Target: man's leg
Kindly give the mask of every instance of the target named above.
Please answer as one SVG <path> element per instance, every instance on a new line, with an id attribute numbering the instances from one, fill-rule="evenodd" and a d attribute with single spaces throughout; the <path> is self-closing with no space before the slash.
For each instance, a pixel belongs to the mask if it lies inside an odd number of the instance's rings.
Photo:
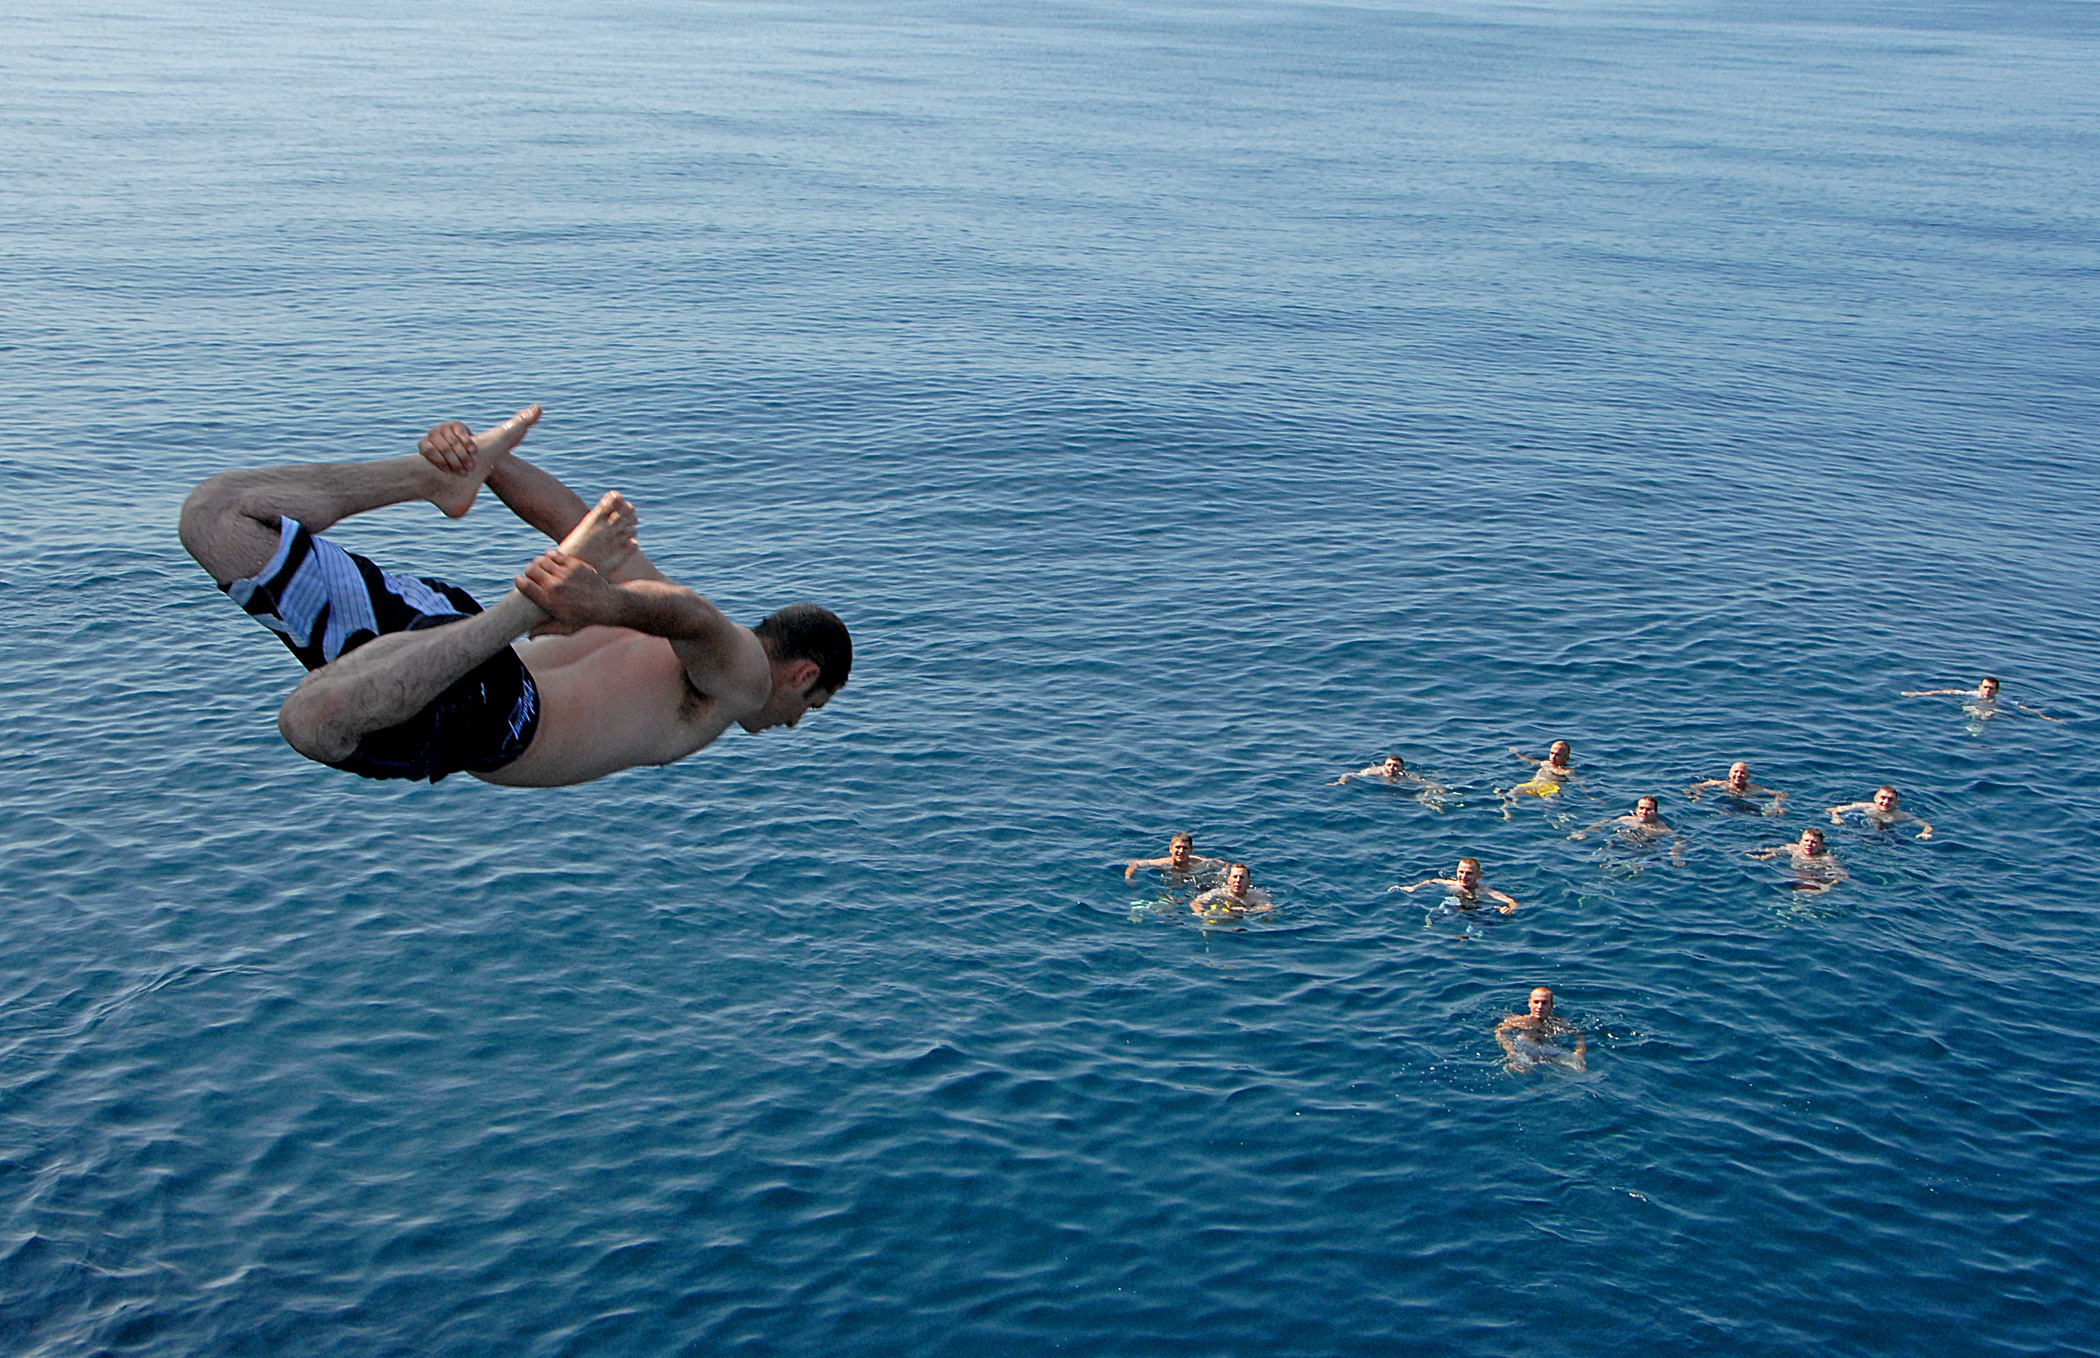
<path id="1" fill-rule="evenodd" d="M 285 740 L 303 755 L 324 763 L 339 762 L 350 754 L 366 734 L 409 720 L 462 677 L 549 617 L 515 588 L 488 610 L 439 627 L 380 636 L 309 673 L 281 707 L 277 724 Z M 613 568 L 632 551 L 636 514 L 617 493 L 608 493 L 561 542 L 558 549 L 595 567 Z"/>
<path id="2" fill-rule="evenodd" d="M 495 462 L 523 439 L 542 412 L 531 405 L 503 423 L 474 437 L 474 454 L 464 474 L 450 474 L 420 455 L 366 462 L 288 466 L 222 473 L 200 484 L 184 502 L 179 530 L 183 545 L 222 588 L 259 571 L 277 550 L 280 517 L 292 518 L 317 534 L 347 516 L 397 503 L 426 499 L 454 518 L 464 515 Z"/>

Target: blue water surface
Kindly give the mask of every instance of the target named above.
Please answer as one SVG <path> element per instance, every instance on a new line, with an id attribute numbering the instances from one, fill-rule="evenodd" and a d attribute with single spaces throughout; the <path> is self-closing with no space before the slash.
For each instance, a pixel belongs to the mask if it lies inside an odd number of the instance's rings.
<path id="1" fill-rule="evenodd" d="M 24 0 L 0 44 L 0 844 L 0 1350 L 151 1355 L 2097 1353 L 2094 1040 L 2100 455 L 2092 430 L 2100 300 L 2100 7 L 2082 0 L 1765 3 L 513 4 Z M 565 791 L 365 783 L 295 756 L 272 719 L 298 667 L 181 553 L 173 521 L 188 487 L 222 468 L 399 454 L 439 418 L 492 421 L 531 400 L 548 410 L 527 451 L 585 493 L 627 492 L 658 564 L 744 620 L 813 597 L 855 628 L 854 681 L 805 725 Z M 346 546 L 495 598 L 539 545 L 494 502 L 457 523 L 410 505 L 342 524 Z M 1204 927 L 1154 875 L 1122 876 L 1177 829 L 1253 868 L 1274 915 Z M 1850 880 L 1818 895 L 1750 857 L 1890 781 L 1934 836 L 1830 828 Z M 1509 1073 L 1491 1030 L 1542 982 L 1588 1036 L 1588 1072 Z M 1685 836 L 1685 863 L 1570 834 L 1648 792 Z M 1464 855 L 1524 908 L 1487 917 L 1392 893 Z M 1683 797 L 1738 757 L 1792 799 L 1780 820 Z M 1504 813 L 1495 792 L 1563 736 L 1586 782 Z M 1454 789 L 1443 811 L 1341 774 L 1395 751 Z M 1897 695 L 1988 674 L 2057 720 Z"/>

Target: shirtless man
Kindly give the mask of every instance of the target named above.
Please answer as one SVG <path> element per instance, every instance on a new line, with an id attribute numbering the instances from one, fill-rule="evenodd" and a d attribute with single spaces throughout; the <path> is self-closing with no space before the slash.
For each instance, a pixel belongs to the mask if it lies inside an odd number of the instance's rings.
<path id="1" fill-rule="evenodd" d="M 1704 790 L 1717 789 L 1727 798 L 1736 803 L 1749 804 L 1760 798 L 1770 798 L 1769 803 L 1761 813 L 1770 816 L 1784 816 L 1787 794 L 1750 782 L 1749 767 L 1745 761 L 1737 761 L 1728 768 L 1725 778 L 1701 780 L 1687 787 L 1685 792 L 1689 800 L 1696 802 Z"/>
<path id="2" fill-rule="evenodd" d="M 1581 786 L 1581 781 L 1571 767 L 1571 747 L 1566 740 L 1554 741 L 1545 759 L 1536 759 L 1524 754 L 1518 747 L 1511 747 L 1510 752 L 1536 768 L 1532 778 L 1509 789 L 1496 789 L 1504 803 L 1504 818 L 1509 819 L 1511 808 L 1520 796 L 1544 798 L 1557 795 L 1563 786 L 1570 784 Z"/>
<path id="3" fill-rule="evenodd" d="M 1193 837 L 1184 831 L 1171 836 L 1167 857 L 1131 860 L 1126 869 L 1125 877 L 1128 882 L 1140 869 L 1157 868 L 1171 880 L 1183 881 L 1202 874 L 1220 871 L 1228 867 L 1224 860 L 1193 855 Z"/>
<path id="4" fill-rule="evenodd" d="M 1540 986 L 1530 991 L 1527 1014 L 1510 1014 L 1497 1025 L 1494 1035 L 1506 1054 L 1506 1068 L 1513 1073 L 1524 1073 L 1546 1065 L 1557 1064 L 1579 1072 L 1586 1071 L 1586 1038 L 1580 1030 L 1554 1015 L 1554 995 L 1550 987 Z M 1575 1042 L 1572 1052 L 1566 1051 L 1560 1043 L 1571 1036 Z"/>
<path id="5" fill-rule="evenodd" d="M 2001 683 L 1996 677 L 1984 677 L 1975 689 L 1948 688 L 1918 691 L 1902 691 L 1901 696 L 1953 696 L 1965 699 L 1961 707 L 1976 722 L 1986 721 L 1997 714 Z M 2056 722 L 2061 720 L 2030 706 L 2014 701 L 2012 705 L 2047 721 Z"/>
<path id="6" fill-rule="evenodd" d="M 1749 857 L 1761 860 L 1770 860 L 1782 854 L 1787 854 L 1796 873 L 1793 889 L 1815 892 L 1827 891 L 1850 876 L 1828 849 L 1824 832 L 1816 827 L 1805 828 L 1796 843 L 1778 845 L 1747 851 Z"/>
<path id="7" fill-rule="evenodd" d="M 1247 913 L 1258 913 L 1273 910 L 1273 904 L 1267 892 L 1251 886 L 1251 871 L 1245 864 L 1235 863 L 1228 866 L 1225 884 L 1202 893 L 1193 899 L 1190 906 L 1192 912 L 1207 919 L 1220 919 Z"/>
<path id="8" fill-rule="evenodd" d="M 566 486 L 513 452 L 542 413 L 535 405 L 477 436 L 457 421 L 438 425 L 420 442 L 421 457 L 224 472 L 200 484 L 183 504 L 181 542 L 231 598 L 278 635 L 310 671 L 279 709 L 278 726 L 286 741 L 306 757 L 371 778 L 437 779 L 462 770 L 491 783 L 542 787 L 583 782 L 633 765 L 670 763 L 708 745 L 734 723 L 753 733 L 786 725 L 829 702 L 851 671 L 851 639 L 835 615 L 812 605 L 791 605 L 750 629 L 730 621 L 707 599 L 666 579 L 634 545 L 635 511 L 614 491 L 590 508 Z M 511 592 L 486 611 L 454 585 L 394 575 L 316 535 L 350 515 L 409 501 L 426 500 L 453 518 L 464 516 L 484 484 L 524 521 L 560 544 L 529 564 Z"/>
<path id="9" fill-rule="evenodd" d="M 1365 767 L 1354 772 L 1342 774 L 1328 785 L 1341 785 L 1353 779 L 1381 781 L 1392 786 L 1410 786 L 1417 789 L 1416 800 L 1434 810 L 1442 810 L 1445 798 L 1449 795 L 1449 789 L 1423 775 L 1407 770 L 1403 758 L 1397 755 L 1390 755 L 1380 764 Z"/>
<path id="10" fill-rule="evenodd" d="M 1645 848 L 1667 835 L 1671 841 L 1672 861 L 1680 865 L 1684 862 L 1681 836 L 1660 818 L 1658 801 L 1655 797 L 1647 796 L 1639 799 L 1630 813 L 1609 819 L 1570 834 L 1568 838 L 1578 840 L 1608 826 L 1617 826 L 1616 837 L 1621 841 L 1632 846 Z"/>
<path id="11" fill-rule="evenodd" d="M 1466 857 L 1459 860 L 1450 878 L 1432 877 L 1408 886 L 1395 886 L 1388 890 L 1411 893 L 1425 886 L 1441 886 L 1464 906 L 1477 905 L 1480 896 L 1485 895 L 1503 903 L 1498 906 L 1499 913 L 1506 915 L 1514 913 L 1520 904 L 1512 897 L 1496 889 L 1486 887 L 1482 881 L 1482 867 L 1477 859 Z"/>
<path id="12" fill-rule="evenodd" d="M 1859 812 L 1864 820 L 1880 828 L 1887 829 L 1902 823 L 1915 822 L 1922 827 L 1914 837 L 1921 840 L 1932 837 L 1933 830 L 1930 824 L 1912 813 L 1899 808 L 1899 792 L 1892 786 L 1884 785 L 1877 790 L 1871 800 L 1842 804 L 1828 808 L 1832 824 L 1841 824 L 1846 812 Z"/>

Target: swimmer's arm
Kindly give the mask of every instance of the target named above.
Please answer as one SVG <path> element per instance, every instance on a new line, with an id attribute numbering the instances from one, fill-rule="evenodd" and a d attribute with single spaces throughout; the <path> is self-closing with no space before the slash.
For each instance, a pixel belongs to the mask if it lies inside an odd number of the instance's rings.
<path id="1" fill-rule="evenodd" d="M 2024 703 L 2014 702 L 2013 705 L 2042 719 L 2047 721 L 2060 723 L 2063 719 L 2054 717 Z"/>
<path id="2" fill-rule="evenodd" d="M 1445 879 L 1432 877 L 1407 886 L 1396 885 L 1388 890 L 1406 893 L 1412 893 L 1422 887 L 1434 884 L 1452 884 L 1450 879 Z"/>
<path id="3" fill-rule="evenodd" d="M 485 484 L 518 518 L 558 543 L 585 517 L 590 508 L 580 495 L 551 474 L 512 453 L 500 459 Z M 668 581 L 637 547 L 609 576 L 616 583 L 638 580 Z"/>
<path id="4" fill-rule="evenodd" d="M 1869 801 L 1857 801 L 1852 803 L 1842 804 L 1829 808 L 1829 813 L 1833 823 L 1840 823 L 1844 813 L 1854 811 L 1865 811 L 1873 809 L 1873 803 Z"/>
<path id="5" fill-rule="evenodd" d="M 1699 781 L 1685 788 L 1684 793 L 1689 800 L 1695 801 L 1699 800 L 1700 793 L 1705 789 L 1718 786 L 1725 786 L 1725 780 L 1719 779 L 1709 779 Z"/>
<path id="6" fill-rule="evenodd" d="M 1921 840 L 1931 838 L 1933 833 L 1933 828 L 1930 823 L 1914 815 L 1911 819 L 1917 820 L 1921 828 L 1914 837 Z"/>
<path id="7" fill-rule="evenodd" d="M 1914 691 L 1902 691 L 1900 696 L 1976 696 L 1978 690 L 1964 688 L 1962 689 L 1945 689 Z"/>
<path id="8" fill-rule="evenodd" d="M 694 690 L 720 703 L 735 718 L 761 709 L 772 689 L 771 663 L 754 633 L 728 619 L 713 603 L 692 590 L 662 580 L 644 579 L 616 583 L 579 560 L 553 549 L 535 560 L 515 582 L 521 593 L 551 616 L 551 623 L 537 630 L 558 634 L 598 625 L 622 627 L 667 639 Z"/>
<path id="9" fill-rule="evenodd" d="M 1171 858 L 1155 858 L 1151 859 L 1130 860 L 1125 875 L 1126 881 L 1130 880 L 1138 870 L 1146 868 L 1163 868 L 1171 866 Z"/>
<path id="10" fill-rule="evenodd" d="M 1576 1039 L 1575 1049 L 1567 1061 L 1569 1067 L 1579 1072 L 1586 1072 L 1586 1054 L 1587 1048 L 1586 1037 L 1579 1028 L 1572 1031 Z"/>
<path id="11" fill-rule="evenodd" d="M 1786 805 L 1789 795 L 1783 791 L 1773 791 L 1769 789 L 1760 789 L 1772 793 L 1772 798 L 1766 810 L 1767 815 L 1782 817 L 1786 814 Z"/>
<path id="12" fill-rule="evenodd" d="M 1629 818 L 1621 816 L 1607 819 L 1572 833 L 1567 837 L 1572 840 L 1585 839 L 1589 835 L 1609 825 L 1616 824 Z"/>
<path id="13" fill-rule="evenodd" d="M 1500 913 L 1506 915 L 1514 913 L 1520 907 L 1518 902 L 1512 897 L 1496 889 L 1483 886 L 1479 889 L 1487 895 L 1504 903 L 1499 909 Z"/>

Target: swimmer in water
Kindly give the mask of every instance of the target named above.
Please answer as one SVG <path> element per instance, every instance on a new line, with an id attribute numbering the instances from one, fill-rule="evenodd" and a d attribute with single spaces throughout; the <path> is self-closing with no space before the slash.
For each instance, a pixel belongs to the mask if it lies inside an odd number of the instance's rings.
<path id="1" fill-rule="evenodd" d="M 1394 886 L 1388 890 L 1411 893 L 1423 887 L 1434 885 L 1442 887 L 1463 906 L 1477 905 L 1482 894 L 1502 903 L 1496 908 L 1504 915 L 1513 914 L 1520 904 L 1512 897 L 1496 889 L 1486 887 L 1482 881 L 1482 869 L 1478 859 L 1466 857 L 1459 860 L 1451 878 L 1432 877 L 1408 886 Z"/>
<path id="2" fill-rule="evenodd" d="M 1184 881 L 1201 874 L 1220 871 L 1227 867 L 1224 860 L 1193 855 L 1193 837 L 1185 831 L 1172 836 L 1167 857 L 1129 861 L 1124 878 L 1129 882 L 1139 869 L 1152 868 L 1160 869 L 1170 879 Z"/>
<path id="3" fill-rule="evenodd" d="M 1884 785 L 1877 790 L 1871 800 L 1843 804 L 1829 808 L 1832 824 L 1841 824 L 1846 812 L 1859 812 L 1864 820 L 1880 828 L 1889 829 L 1899 824 L 1914 822 L 1921 826 L 1915 837 L 1922 840 L 1932 837 L 1933 829 L 1930 824 L 1912 813 L 1899 808 L 1899 792 L 1892 786 Z"/>
<path id="4" fill-rule="evenodd" d="M 1548 986 L 1538 986 L 1530 992 L 1527 1013 L 1508 1015 L 1495 1029 L 1494 1036 L 1506 1054 L 1505 1068 L 1512 1073 L 1525 1073 L 1547 1065 L 1560 1065 L 1578 1072 L 1586 1071 L 1586 1038 L 1580 1030 L 1554 1015 L 1554 993 Z M 1573 1051 L 1566 1050 L 1562 1043 L 1573 1038 Z"/>
<path id="5" fill-rule="evenodd" d="M 1796 874 L 1796 879 L 1791 885 L 1793 889 L 1821 893 L 1847 879 L 1849 875 L 1828 848 L 1824 832 L 1814 826 L 1804 829 L 1797 842 L 1748 851 L 1749 858 L 1769 860 L 1786 853 Z"/>
<path id="6" fill-rule="evenodd" d="M 1369 766 L 1340 776 L 1328 785 L 1340 785 L 1353 779 L 1384 782 L 1390 786 L 1415 788 L 1418 802 L 1435 810 L 1442 810 L 1449 789 L 1438 783 L 1406 768 L 1404 761 L 1399 755 L 1390 755 L 1381 764 Z"/>
<path id="7" fill-rule="evenodd" d="M 1531 779 L 1508 789 L 1496 789 L 1504 803 L 1504 818 L 1509 819 L 1511 808 L 1520 796 L 1544 798 L 1557 795 L 1564 785 L 1583 786 L 1571 766 L 1571 747 L 1566 740 L 1557 740 L 1551 745 L 1545 759 L 1534 759 L 1515 747 L 1511 747 L 1512 754 L 1536 767 Z"/>
<path id="8" fill-rule="evenodd" d="M 1681 865 L 1684 861 L 1681 836 L 1660 817 L 1658 800 L 1648 795 L 1639 799 L 1630 813 L 1603 821 L 1568 835 L 1569 839 L 1584 839 L 1590 834 L 1609 826 L 1616 826 L 1616 838 L 1628 845 L 1645 848 L 1658 842 L 1666 835 L 1670 838 L 1672 862 Z"/>
<path id="9" fill-rule="evenodd" d="M 1724 797 L 1736 803 L 1750 803 L 1762 798 L 1771 799 L 1761 812 L 1768 816 L 1784 816 L 1787 794 L 1751 782 L 1747 762 L 1738 761 L 1731 765 L 1723 778 L 1702 780 L 1687 787 L 1685 792 L 1689 800 L 1696 802 L 1704 790 L 1719 790 Z"/>
<path id="10" fill-rule="evenodd" d="M 1902 691 L 1901 696 L 1907 697 L 1928 696 L 1954 696 L 1963 699 L 1962 708 L 1976 724 L 1986 721 L 1998 713 L 2001 683 L 1996 677 L 1984 677 L 1975 689 L 1948 688 L 1918 691 Z M 2012 706 L 2037 716 L 2046 721 L 2057 722 L 2062 721 L 2023 703 L 2013 702 Z"/>
<path id="11" fill-rule="evenodd" d="M 1251 885 L 1251 871 L 1244 863 L 1234 863 L 1227 868 L 1225 885 L 1202 893 L 1193 899 L 1190 906 L 1192 912 L 1206 919 L 1217 920 L 1245 914 L 1266 912 L 1273 909 L 1273 902 L 1267 893 Z"/>

